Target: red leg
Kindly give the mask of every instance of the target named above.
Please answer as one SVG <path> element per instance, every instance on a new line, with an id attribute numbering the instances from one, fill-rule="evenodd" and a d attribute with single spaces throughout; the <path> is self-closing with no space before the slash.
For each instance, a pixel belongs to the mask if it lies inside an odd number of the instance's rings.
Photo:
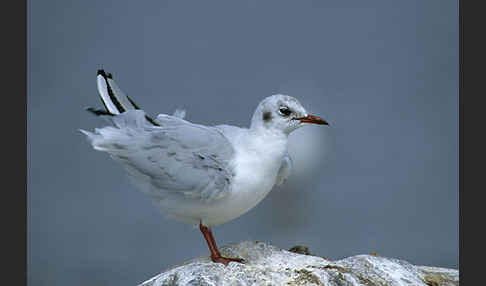
<path id="1" fill-rule="evenodd" d="M 207 243 L 211 253 L 211 260 L 214 262 L 218 263 L 222 263 L 226 265 L 231 261 L 235 262 L 244 263 L 244 260 L 239 258 L 230 258 L 222 257 L 216 245 L 216 243 L 211 230 L 209 227 L 205 226 L 200 223 L 199 227 Z"/>

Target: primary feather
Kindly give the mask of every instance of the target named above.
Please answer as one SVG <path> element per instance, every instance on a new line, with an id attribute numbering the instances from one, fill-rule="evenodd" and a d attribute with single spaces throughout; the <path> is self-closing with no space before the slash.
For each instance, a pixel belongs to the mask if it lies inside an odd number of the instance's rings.
<path id="1" fill-rule="evenodd" d="M 98 91 L 103 103 L 109 113 L 116 115 L 128 110 L 138 109 L 128 100 L 127 97 L 116 84 L 111 75 L 106 73 L 102 69 L 97 71 L 97 85 Z"/>
<path id="2" fill-rule="evenodd" d="M 110 73 L 106 73 L 103 69 L 97 70 L 97 86 L 98 92 L 106 111 L 100 110 L 96 110 L 92 108 L 88 108 L 88 110 L 97 115 L 117 115 L 129 110 L 136 110 L 140 109 L 133 100 L 128 97 L 118 86 Z M 159 125 L 150 117 L 145 114 L 144 118 L 153 125 Z"/>

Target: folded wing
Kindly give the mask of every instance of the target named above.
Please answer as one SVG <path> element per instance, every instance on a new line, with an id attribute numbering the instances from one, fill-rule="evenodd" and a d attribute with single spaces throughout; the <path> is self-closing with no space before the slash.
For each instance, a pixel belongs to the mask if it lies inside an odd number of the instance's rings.
<path id="1" fill-rule="evenodd" d="M 231 145 L 224 135 L 215 128 L 194 124 L 177 117 L 162 114 L 157 117 L 156 122 L 159 126 L 155 126 L 146 120 L 145 112 L 141 110 L 130 110 L 110 117 L 114 125 L 98 129 L 93 133 L 82 130 L 88 137 L 96 150 L 108 152 L 112 158 L 121 163 L 137 182 L 142 191 L 159 199 L 169 195 L 177 195 L 209 201 L 223 198 L 228 194 L 234 174 L 230 164 L 234 151 Z"/>

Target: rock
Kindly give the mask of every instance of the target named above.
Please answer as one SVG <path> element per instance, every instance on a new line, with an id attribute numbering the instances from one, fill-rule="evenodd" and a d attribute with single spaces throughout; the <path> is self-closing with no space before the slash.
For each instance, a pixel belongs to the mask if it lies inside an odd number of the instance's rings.
<path id="1" fill-rule="evenodd" d="M 246 264 L 231 262 L 228 266 L 218 263 L 213 263 L 208 257 L 200 257 L 174 267 L 144 282 L 139 286 L 205 285 L 312 285 L 347 286 L 362 285 L 366 286 L 377 285 L 383 286 L 390 285 L 438 286 L 459 285 L 459 270 L 424 266 L 415 266 L 405 261 L 376 255 L 359 255 L 335 261 L 330 260 L 311 254 L 308 248 L 301 246 L 291 248 L 294 252 L 281 249 L 261 242 L 251 241 L 244 241 L 220 248 L 222 255 L 229 257 L 239 257 L 245 259 Z"/>

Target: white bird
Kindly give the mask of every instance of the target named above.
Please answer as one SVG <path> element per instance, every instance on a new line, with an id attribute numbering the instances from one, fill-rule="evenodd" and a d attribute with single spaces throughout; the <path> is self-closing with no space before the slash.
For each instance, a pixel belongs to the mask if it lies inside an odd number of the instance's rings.
<path id="1" fill-rule="evenodd" d="M 183 119 L 185 112 L 178 110 L 174 115 L 160 114 L 155 119 L 151 118 L 135 104 L 133 100 L 124 94 L 110 75 L 98 69 L 97 78 L 98 91 L 106 110 L 87 109 L 95 114 L 106 118 L 114 125 L 96 129 L 94 133 L 81 130 L 88 138 L 94 149 L 107 152 L 115 160 L 125 167 L 134 183 L 140 190 L 153 198 L 159 208 L 170 217 L 183 222 L 199 226 L 211 252 L 212 261 L 227 264 L 231 261 L 244 262 L 243 259 L 222 257 L 218 249 L 210 227 L 230 221 L 242 215 L 257 205 L 275 186 L 283 183 L 290 173 L 292 164 L 287 151 L 287 140 L 290 133 L 306 123 L 329 125 L 322 118 L 308 114 L 296 98 L 280 94 L 269 96 L 261 101 L 254 112 L 249 129 L 227 125 L 207 126 L 192 123 Z"/>

